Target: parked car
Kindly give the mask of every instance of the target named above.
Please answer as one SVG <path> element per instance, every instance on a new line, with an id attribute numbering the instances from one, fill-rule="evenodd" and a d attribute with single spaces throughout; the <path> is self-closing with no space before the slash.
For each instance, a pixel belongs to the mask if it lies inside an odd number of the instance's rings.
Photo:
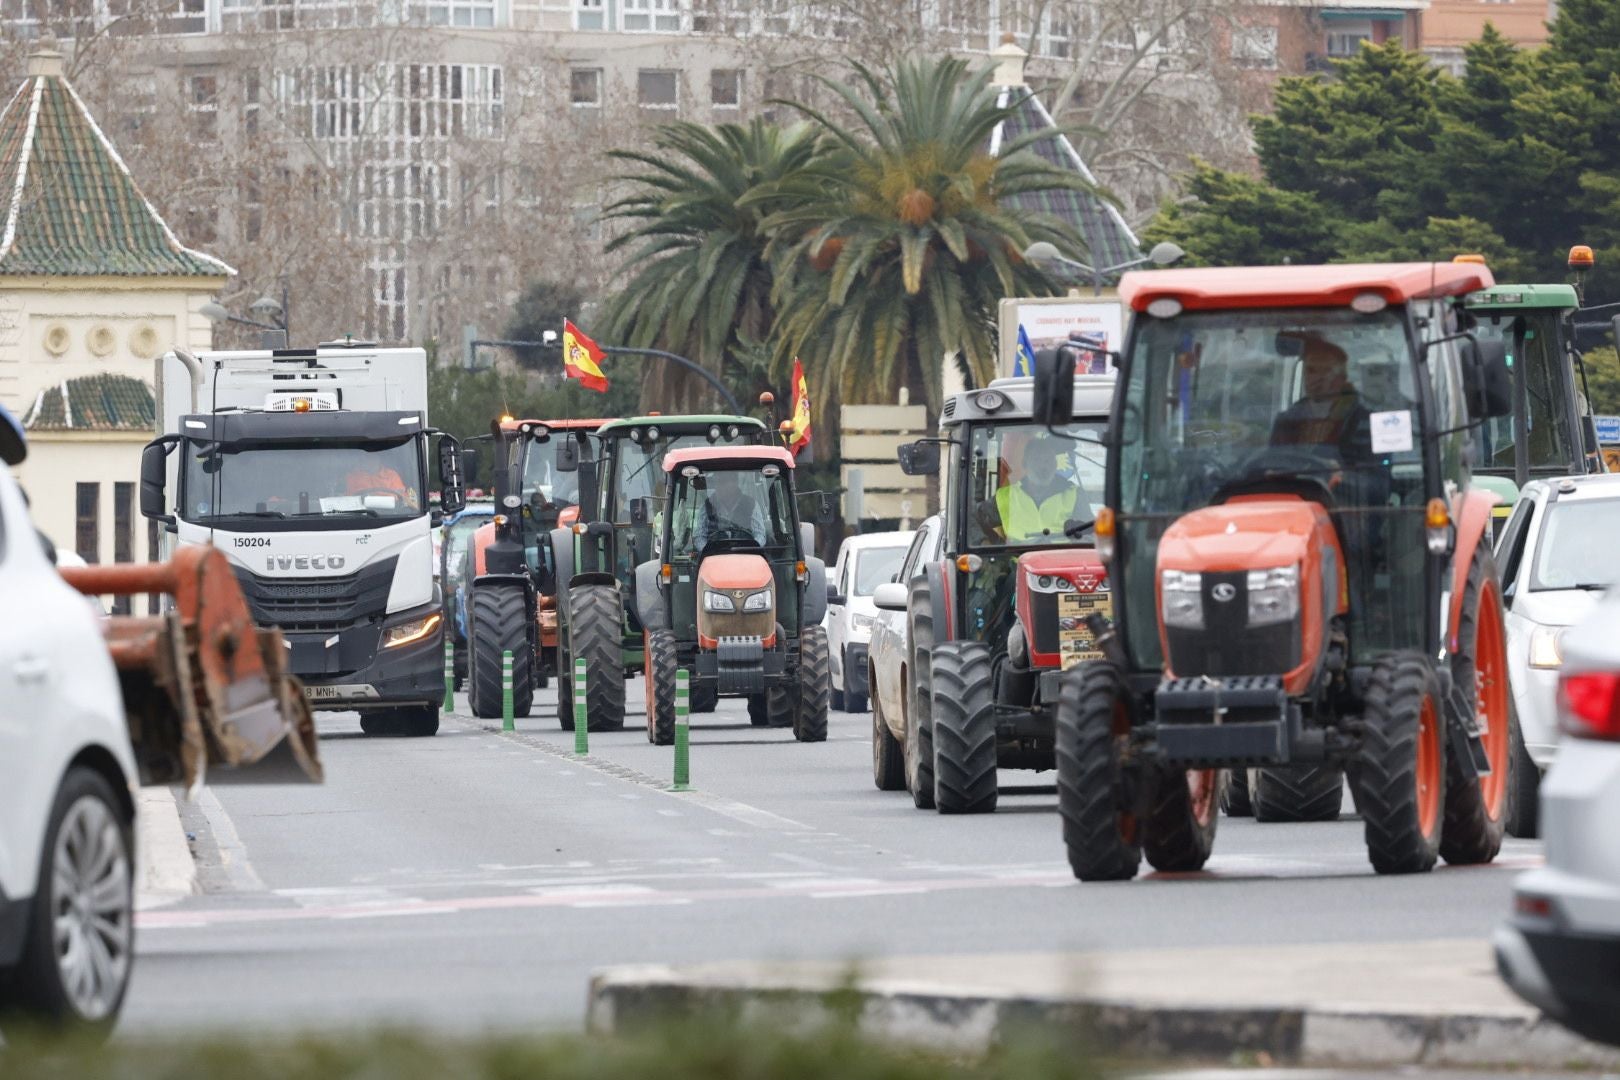
<path id="1" fill-rule="evenodd" d="M 8 470 L 0 468 L 0 595 L 5 597 L 6 618 L 0 620 L 0 1031 L 22 1020 L 110 1030 L 125 997 L 134 958 L 134 784 L 138 778 L 119 683 L 96 612 L 57 572 L 31 521 L 21 492 Z M 0 460 L 15 466 L 27 453 L 20 426 L 0 407 Z"/>
<path id="2" fill-rule="evenodd" d="M 916 531 L 863 534 L 845 538 L 840 548 L 832 577 L 836 594 L 844 602 L 829 606 L 824 622 L 828 635 L 831 670 L 831 707 L 856 713 L 866 711 L 869 697 L 868 666 L 869 645 L 878 612 L 870 597 L 879 585 L 893 581 Z"/>
<path id="3" fill-rule="evenodd" d="M 942 519 L 936 515 L 925 520 L 916 532 L 893 581 L 877 586 L 872 597 L 878 614 L 870 642 L 868 660 L 868 681 L 871 691 L 874 782 L 880 790 L 910 790 L 919 806 L 932 805 L 933 791 L 931 754 L 925 757 L 908 723 L 913 685 L 909 677 L 910 649 L 907 609 L 909 581 L 928 563 L 939 559 L 943 538 Z"/>
<path id="4" fill-rule="evenodd" d="M 1546 865 L 1522 876 L 1515 886 L 1514 915 L 1496 934 L 1495 947 L 1500 975 L 1518 994 L 1570 1029 L 1588 1038 L 1620 1045 L 1620 846 L 1614 842 L 1614 823 L 1620 819 L 1620 590 L 1611 590 L 1581 624 L 1564 635 L 1556 708 L 1564 742 L 1541 784 L 1540 815 L 1546 846 Z"/>
<path id="5" fill-rule="evenodd" d="M 1503 584 L 1510 679 L 1518 716 L 1520 737 L 1516 742 L 1518 789 L 1508 827 L 1513 836 L 1536 835 L 1536 792 L 1541 778 L 1555 758 L 1559 741 L 1555 702 L 1558 679 L 1563 663 L 1561 643 L 1569 628 L 1591 611 L 1599 594 L 1620 572 L 1611 539 L 1620 533 L 1620 475 L 1601 474 L 1527 483 L 1496 543 L 1496 559 Z"/>

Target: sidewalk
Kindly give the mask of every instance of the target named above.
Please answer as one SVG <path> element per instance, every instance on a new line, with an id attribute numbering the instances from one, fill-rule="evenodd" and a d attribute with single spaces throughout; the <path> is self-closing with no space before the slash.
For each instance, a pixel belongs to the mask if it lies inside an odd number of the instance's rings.
<path id="1" fill-rule="evenodd" d="M 176 798 L 169 787 L 141 787 L 136 791 L 136 910 L 143 911 L 171 904 L 197 891 L 196 866 L 179 816 Z"/>
<path id="2" fill-rule="evenodd" d="M 1083 954 L 1019 954 L 894 958 L 852 965 L 840 963 L 726 963 L 674 968 L 656 966 L 609 969 L 593 978 L 588 1005 L 588 1026 L 605 1032 L 669 1014 L 717 1007 L 800 1026 L 857 1007 L 860 1027 L 876 1036 L 967 1051 L 983 1049 L 1021 1027 L 1035 1025 L 1091 1034 L 1109 1049 L 1132 1055 L 1224 1060 L 1235 1054 L 1266 1054 L 1279 1064 L 1500 1066 L 1520 1063 L 1557 1068 L 1620 1065 L 1620 1050 L 1596 1046 L 1541 1018 L 1498 980 L 1487 941 L 1457 941 L 1132 951 Z"/>

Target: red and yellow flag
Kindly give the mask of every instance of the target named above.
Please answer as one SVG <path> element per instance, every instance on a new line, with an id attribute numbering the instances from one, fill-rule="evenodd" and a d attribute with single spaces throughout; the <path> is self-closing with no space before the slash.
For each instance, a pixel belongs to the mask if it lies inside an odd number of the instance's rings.
<path id="1" fill-rule="evenodd" d="M 563 336 L 563 360 L 566 378 L 577 380 L 588 389 L 604 393 L 608 390 L 609 383 L 600 366 L 606 355 L 598 345 L 581 331 L 570 321 L 565 318 Z"/>
<path id="2" fill-rule="evenodd" d="M 812 436 L 811 405 L 806 380 L 801 361 L 796 358 L 794 362 L 792 407 L 789 434 L 789 450 L 797 456 L 810 442 Z"/>

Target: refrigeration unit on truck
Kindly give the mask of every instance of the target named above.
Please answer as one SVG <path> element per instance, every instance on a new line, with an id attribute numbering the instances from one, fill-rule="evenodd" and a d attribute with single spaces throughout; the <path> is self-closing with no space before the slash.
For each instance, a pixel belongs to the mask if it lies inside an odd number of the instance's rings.
<path id="1" fill-rule="evenodd" d="M 443 614 L 435 580 L 431 531 L 465 504 L 457 440 L 428 426 L 426 357 L 423 350 L 344 343 L 316 348 L 192 354 L 177 350 L 158 360 L 162 434 L 143 451 L 140 509 L 168 529 L 167 545 L 212 544 L 229 558 L 258 624 L 282 628 L 289 667 L 316 709 L 359 710 L 367 734 L 433 735 L 443 694 Z M 430 509 L 429 461 L 435 459 L 441 501 Z"/>

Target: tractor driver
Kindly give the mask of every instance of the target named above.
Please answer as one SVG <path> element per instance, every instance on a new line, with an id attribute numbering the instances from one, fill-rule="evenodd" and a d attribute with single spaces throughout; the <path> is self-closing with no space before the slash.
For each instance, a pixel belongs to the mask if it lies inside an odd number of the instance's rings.
<path id="1" fill-rule="evenodd" d="M 712 540 L 724 538 L 738 539 L 750 538 L 762 548 L 768 541 L 768 530 L 764 513 L 757 500 L 742 492 L 739 474 L 734 470 L 723 470 L 711 475 L 709 496 L 704 501 L 694 534 L 694 548 L 700 555 Z"/>
<path id="2" fill-rule="evenodd" d="M 1310 446 L 1331 448 L 1341 464 L 1348 466 L 1368 464 L 1373 458 L 1371 446 L 1371 415 L 1348 376 L 1348 355 L 1343 348 L 1315 334 L 1304 337 L 1303 356 L 1304 396 L 1279 415 L 1273 424 L 1270 440 L 1272 446 Z"/>
<path id="3" fill-rule="evenodd" d="M 1064 538 L 1067 522 L 1092 504 L 1075 477 L 1058 475 L 1058 461 L 1061 451 L 1056 439 L 1043 435 L 1026 442 L 1022 456 L 1023 476 L 1015 482 L 1004 485 L 996 491 L 993 501 L 981 506 L 981 523 L 989 535 L 1014 543 L 1048 537 Z"/>

